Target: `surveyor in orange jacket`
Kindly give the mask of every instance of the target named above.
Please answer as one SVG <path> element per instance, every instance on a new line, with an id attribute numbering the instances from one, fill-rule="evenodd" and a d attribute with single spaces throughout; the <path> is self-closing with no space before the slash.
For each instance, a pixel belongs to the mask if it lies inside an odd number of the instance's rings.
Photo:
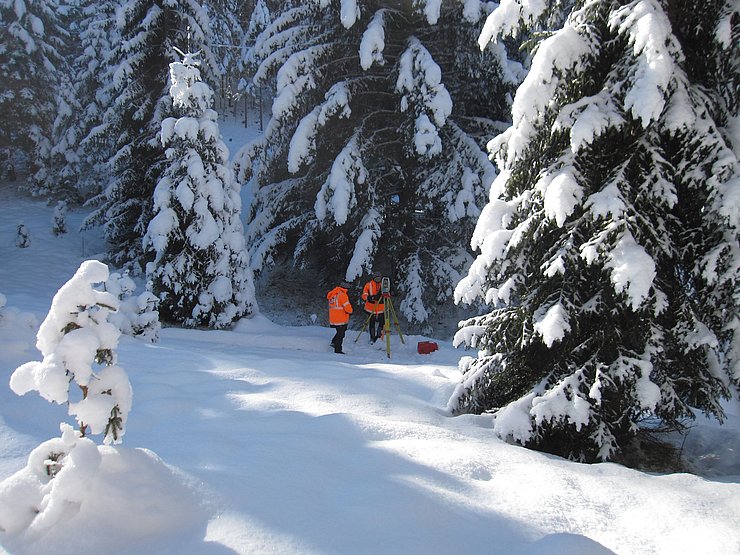
<path id="1" fill-rule="evenodd" d="M 335 334 L 331 342 L 335 353 L 343 354 L 342 345 L 350 315 L 354 311 L 346 291 L 351 285 L 345 281 L 327 293 L 327 299 L 329 303 L 329 320 L 331 327 L 335 329 Z"/>
<path id="2" fill-rule="evenodd" d="M 363 289 L 362 298 L 365 303 L 364 307 L 366 312 L 370 314 L 368 324 L 371 344 L 381 337 L 385 322 L 384 305 L 381 288 L 382 274 L 378 272 L 375 272 L 372 279 L 366 283 Z"/>

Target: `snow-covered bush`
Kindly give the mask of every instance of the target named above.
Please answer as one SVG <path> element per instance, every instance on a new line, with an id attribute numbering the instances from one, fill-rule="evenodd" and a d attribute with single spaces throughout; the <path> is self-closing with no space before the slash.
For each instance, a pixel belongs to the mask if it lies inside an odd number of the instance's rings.
<path id="1" fill-rule="evenodd" d="M 26 248 L 30 246 L 31 241 L 30 237 L 30 233 L 27 227 L 22 223 L 18 223 L 16 230 L 16 246 L 20 248 Z"/>
<path id="2" fill-rule="evenodd" d="M 59 201 L 55 207 L 52 217 L 52 233 L 57 236 L 67 233 L 68 229 L 66 220 L 67 208 L 67 203 L 64 201 Z"/>
<path id="3" fill-rule="evenodd" d="M 16 369 L 10 380 L 11 389 L 20 396 L 35 389 L 44 399 L 54 403 L 68 403 L 68 413 L 76 417 L 81 434 L 104 434 L 103 443 L 120 443 L 125 432 L 125 425 L 132 401 L 131 387 L 125 371 L 116 364 L 116 353 L 120 332 L 108 319 L 110 312 L 117 310 L 119 302 L 116 296 L 99 288 L 109 277 L 107 265 L 94 260 L 84 261 L 75 274 L 55 295 L 48 315 L 39 328 L 36 345 L 43 356 L 43 360 L 29 362 Z M 70 386 L 74 382 L 80 391 L 70 392 Z"/>
<path id="4" fill-rule="evenodd" d="M 105 284 L 106 290 L 117 296 L 119 300 L 119 308 L 116 312 L 109 315 L 109 321 L 118 327 L 122 334 L 133 336 L 153 343 L 158 341 L 161 325 L 157 309 L 159 302 L 157 298 L 151 291 L 151 282 L 147 283 L 147 289 L 139 295 L 135 295 L 136 284 L 129 276 L 127 272 L 123 274 L 113 272 Z"/>

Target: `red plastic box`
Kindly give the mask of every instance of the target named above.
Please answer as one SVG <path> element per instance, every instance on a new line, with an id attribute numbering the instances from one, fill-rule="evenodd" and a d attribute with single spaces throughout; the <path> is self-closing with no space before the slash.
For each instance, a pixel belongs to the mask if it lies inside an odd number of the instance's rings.
<path id="1" fill-rule="evenodd" d="M 417 345 L 417 352 L 420 354 L 428 354 L 438 350 L 438 345 L 436 342 L 428 341 L 420 341 Z"/>

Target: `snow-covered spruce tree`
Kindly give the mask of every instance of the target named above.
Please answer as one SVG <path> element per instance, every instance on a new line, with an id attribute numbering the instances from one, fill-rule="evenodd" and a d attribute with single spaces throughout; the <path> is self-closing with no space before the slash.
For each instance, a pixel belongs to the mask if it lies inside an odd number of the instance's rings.
<path id="1" fill-rule="evenodd" d="M 24 223 L 21 222 L 16 225 L 16 246 L 20 248 L 26 248 L 30 246 L 31 242 L 30 233 L 27 227 Z"/>
<path id="2" fill-rule="evenodd" d="M 154 260 L 147 265 L 147 275 L 153 285 L 153 293 L 160 299 L 159 310 L 162 320 L 190 327 L 201 326 L 223 328 L 252 313 L 256 305 L 251 271 L 249 267 L 241 219 L 241 202 L 238 185 L 228 164 L 228 151 L 219 134 L 216 111 L 212 110 L 213 92 L 201 79 L 196 55 L 186 54 L 182 61 L 170 64 L 171 94 L 175 113 L 180 117 L 165 119 L 162 124 L 161 138 L 169 162 L 154 192 L 154 216 L 149 225 L 143 244 L 154 253 Z"/>
<path id="3" fill-rule="evenodd" d="M 213 51 L 216 64 L 215 70 L 220 82 L 219 96 L 230 103 L 234 100 L 235 91 L 235 82 L 238 78 L 238 68 L 240 61 L 240 43 L 244 34 L 243 23 L 247 17 L 245 2 L 241 0 L 204 0 L 203 4 L 207 8 L 210 21 L 209 40 Z M 216 86 L 218 82 L 214 81 L 212 85 Z"/>
<path id="4" fill-rule="evenodd" d="M 255 55 L 255 49 L 258 37 L 270 26 L 272 19 L 269 8 L 264 0 L 256 0 L 255 4 L 251 12 L 242 37 L 240 41 L 240 57 L 238 61 L 238 69 L 239 75 L 238 90 L 242 93 L 246 92 L 250 94 L 254 94 L 253 88 L 255 84 L 252 78 L 257 68 L 257 61 Z"/>
<path id="5" fill-rule="evenodd" d="M 47 159 L 44 164 L 44 169 L 35 175 L 33 193 L 49 200 L 61 200 L 76 204 L 83 201 L 77 190 L 81 160 L 77 151 L 81 139 L 75 127 L 75 122 L 82 110 L 74 85 L 77 77 L 73 62 L 79 55 L 82 47 L 80 37 L 80 14 L 76 0 L 55 0 L 59 26 L 64 29 L 64 39 L 57 54 L 63 61 L 62 66 L 57 69 L 58 81 L 56 86 L 53 113 Z"/>
<path id="6" fill-rule="evenodd" d="M 55 207 L 52 216 L 51 227 L 53 235 L 59 236 L 67 233 L 68 229 L 66 218 L 67 212 L 67 205 L 65 201 L 59 201 Z"/>
<path id="7" fill-rule="evenodd" d="M 28 162 L 29 185 L 32 192 L 43 185 L 47 179 L 51 145 L 51 129 L 54 117 L 55 100 L 60 74 L 64 72 L 64 60 L 61 54 L 66 35 L 58 20 L 58 2 L 54 0 L 0 0 L 0 122 L 0 148 L 20 149 L 25 155 Z"/>
<path id="8" fill-rule="evenodd" d="M 55 116 L 52 126 L 47 175 L 45 179 L 37 184 L 36 193 L 45 197 L 50 200 L 57 199 L 74 204 L 79 204 L 85 200 L 78 195 L 77 184 L 80 173 L 80 166 L 81 160 L 77 151 L 81 139 L 78 135 L 74 123 L 81 111 L 81 106 L 76 97 L 69 75 L 61 75 L 56 101 Z"/>
<path id="9" fill-rule="evenodd" d="M 513 107 L 513 126 L 491 143 L 500 170 L 471 242 L 481 253 L 455 291 L 458 302 L 482 298 L 495 307 L 491 313 L 464 322 L 454 341 L 479 350 L 477 358 L 462 358 L 463 378 L 448 404 L 453 413 L 492 411 L 495 415 L 495 431 L 502 437 L 545 451 L 584 461 L 615 459 L 628 446 L 645 418 L 656 417 L 677 426 L 697 408 L 722 419 L 721 398 L 728 394 L 727 372 L 736 362 L 738 287 L 738 162 L 717 128 L 726 115 L 712 90 L 723 46 L 713 33 L 720 10 L 695 1 L 673 2 L 667 11 L 659 0 L 613 1 L 579 1 L 564 27 L 538 45 L 529 74 L 517 92 Z M 489 32 L 492 37 L 516 27 L 516 22 L 497 10 Z"/>
<path id="10" fill-rule="evenodd" d="M 374 268 L 392 276 L 401 299 L 400 311 L 410 323 L 427 322 L 431 310 L 449 298 L 461 272 L 472 260 L 467 243 L 495 170 L 482 149 L 486 138 L 497 132 L 495 122 L 507 119 L 507 96 L 516 83 L 503 48 L 495 44 L 480 53 L 475 42 L 482 15 L 480 2 L 391 2 L 316 0 L 290 3 L 258 38 L 253 52 L 258 67 L 253 81 L 261 85 L 276 73 L 276 94 L 265 135 L 242 150 L 236 158 L 240 179 L 254 186 L 255 200 L 248 221 L 248 236 L 254 270 L 262 270 L 275 260 L 291 261 L 298 267 L 315 268 L 325 280 L 334 279 L 339 271 L 352 281 Z"/>
<path id="11" fill-rule="evenodd" d="M 165 158 L 159 137 L 162 121 L 171 112 L 171 100 L 168 94 L 167 72 L 169 63 L 176 59 L 175 45 L 188 43 L 196 50 L 201 49 L 205 60 L 212 61 L 207 42 L 208 19 L 200 4 L 192 0 L 173 0 L 164 4 L 154 0 L 134 0 L 120 6 L 117 12 L 120 40 L 111 56 L 111 64 L 115 68 L 110 93 L 111 104 L 105 115 L 102 132 L 116 139 L 115 152 L 110 162 L 113 175 L 105 190 L 93 202 L 99 206 L 85 222 L 85 228 L 102 224 L 108 244 L 108 256 L 119 267 L 129 266 L 135 271 L 141 271 L 145 263 L 142 240 L 152 216 L 152 194 L 163 170 Z"/>
<path id="12" fill-rule="evenodd" d="M 17 368 L 11 376 L 10 387 L 18 396 L 34 390 L 50 402 L 69 405 L 69 414 L 75 416 L 81 433 L 104 434 L 104 444 L 120 443 L 125 432 L 125 426 L 132 399 L 131 387 L 125 371 L 116 364 L 116 352 L 120 331 L 108 321 L 109 312 L 117 310 L 118 300 L 114 295 L 95 287 L 107 280 L 109 275 L 107 266 L 101 262 L 89 260 L 82 263 L 77 272 L 55 295 L 48 315 L 39 328 L 36 345 L 43 356 L 43 360 L 29 362 Z M 79 387 L 79 392 L 69 392 L 72 382 Z"/>
<path id="13" fill-rule="evenodd" d="M 64 84 L 57 101 L 58 105 L 54 128 L 54 143 L 52 149 L 52 175 L 50 181 L 50 194 L 77 203 L 83 203 L 100 194 L 108 181 L 110 172 L 108 162 L 113 154 L 114 141 L 111 135 L 104 132 L 103 117 L 110 104 L 110 93 L 114 69 L 110 68 L 113 45 L 118 43 L 115 15 L 115 5 L 113 1 L 83 0 L 77 8 L 73 35 L 78 45 L 69 63 L 71 75 L 62 77 Z"/>
<path id="14" fill-rule="evenodd" d="M 136 284 L 126 272 L 122 274 L 114 271 L 109 277 L 105 284 L 105 289 L 119 299 L 119 309 L 114 313 L 109 315 L 109 321 L 115 325 L 123 334 L 132 336 L 151 343 L 158 342 L 161 329 L 158 311 L 159 300 L 151 291 L 151 282 L 147 282 L 145 291 L 135 296 Z"/>

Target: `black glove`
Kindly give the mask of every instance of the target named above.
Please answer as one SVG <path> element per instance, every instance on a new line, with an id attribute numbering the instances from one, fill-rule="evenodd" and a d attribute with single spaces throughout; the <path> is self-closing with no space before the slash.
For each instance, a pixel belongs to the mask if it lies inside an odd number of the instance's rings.
<path id="1" fill-rule="evenodd" d="M 380 295 L 376 294 L 374 295 L 369 295 L 367 299 L 369 303 L 375 303 L 380 297 Z"/>

